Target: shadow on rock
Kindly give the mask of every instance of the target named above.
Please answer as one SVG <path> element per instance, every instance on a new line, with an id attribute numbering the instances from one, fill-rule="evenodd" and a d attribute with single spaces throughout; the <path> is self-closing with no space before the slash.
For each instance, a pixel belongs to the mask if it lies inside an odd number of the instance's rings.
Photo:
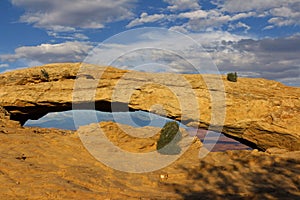
<path id="1" fill-rule="evenodd" d="M 183 171 L 188 174 L 188 180 L 184 184 L 172 183 L 166 184 L 184 199 L 267 199 L 300 199 L 300 160 L 297 156 L 287 158 L 271 156 L 261 152 L 261 155 L 257 155 L 249 154 L 244 156 L 230 155 L 231 158 L 226 161 L 215 162 L 216 158 L 212 159 L 210 158 L 201 160 L 198 168 L 192 169 L 187 166 L 182 166 Z M 239 154 L 235 152 L 230 152 L 233 154 Z"/>

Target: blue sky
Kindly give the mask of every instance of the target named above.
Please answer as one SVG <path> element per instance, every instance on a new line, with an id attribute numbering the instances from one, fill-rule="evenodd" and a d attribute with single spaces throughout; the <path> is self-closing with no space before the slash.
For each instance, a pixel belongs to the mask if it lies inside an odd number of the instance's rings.
<path id="1" fill-rule="evenodd" d="M 158 27 L 180 32 L 185 34 L 197 41 L 206 50 L 221 73 L 236 71 L 242 76 L 259 77 L 276 80 L 289 85 L 300 86 L 300 0 L 211 0 L 146 0 L 142 1 L 132 0 L 75 0 L 71 1 L 65 0 L 1 0 L 0 5 L 0 26 L 1 30 L 0 45 L 0 73 L 17 68 L 28 67 L 54 62 L 74 62 L 83 61 L 91 50 L 100 43 L 112 36 L 121 32 L 143 27 Z M 190 56 L 196 58 L 199 52 L 193 48 Z M 144 40 L 134 41 L 134 46 L 138 47 L 140 43 L 146 44 Z M 150 65 L 145 65 L 144 71 L 152 71 Z M 179 72 L 189 73 L 188 69 L 180 68 Z M 181 44 L 179 40 L 174 42 Z"/>

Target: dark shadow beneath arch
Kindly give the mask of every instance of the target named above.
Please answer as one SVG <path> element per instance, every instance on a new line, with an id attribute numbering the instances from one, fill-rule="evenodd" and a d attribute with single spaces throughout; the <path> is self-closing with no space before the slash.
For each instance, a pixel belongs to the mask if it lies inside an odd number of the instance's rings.
<path id="1" fill-rule="evenodd" d="M 112 102 L 104 101 L 98 101 L 94 103 L 96 104 L 90 103 L 76 103 L 78 104 L 66 103 L 61 104 L 59 103 L 55 103 L 51 102 L 51 103 L 40 104 L 33 106 L 22 107 L 12 106 L 6 106 L 5 109 L 11 113 L 11 120 L 19 121 L 23 126 L 27 120 L 35 120 L 39 119 L 44 116 L 48 113 L 55 112 L 61 112 L 65 111 L 72 110 L 73 106 L 75 106 L 77 110 L 94 110 L 106 112 L 129 112 L 136 111 L 136 110 L 129 107 L 128 104 L 116 102 L 110 103 Z"/>

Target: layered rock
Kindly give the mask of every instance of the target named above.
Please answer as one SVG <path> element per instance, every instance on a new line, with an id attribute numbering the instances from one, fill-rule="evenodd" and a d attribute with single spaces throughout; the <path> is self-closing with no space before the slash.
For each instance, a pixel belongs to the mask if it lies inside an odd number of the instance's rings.
<path id="1" fill-rule="evenodd" d="M 228 82 L 226 78 L 215 75 L 191 75 L 169 74 L 165 73 L 157 74 L 121 70 L 110 67 L 103 67 L 88 65 L 81 67 L 81 63 L 59 63 L 8 72 L 0 75 L 0 104 L 11 113 L 11 119 L 17 120 L 23 123 L 28 119 L 36 119 L 50 112 L 68 110 L 72 109 L 72 104 L 77 108 L 87 108 L 92 109 L 94 105 L 97 110 L 111 111 L 138 110 L 144 110 L 167 116 L 173 119 L 180 120 L 191 126 L 220 131 L 243 142 L 263 150 L 275 147 L 291 150 L 300 150 L 300 134 L 299 130 L 300 112 L 300 88 L 296 88 L 285 86 L 277 82 L 263 79 L 245 78 L 239 78 L 237 82 Z M 42 73 L 43 68 L 47 71 L 48 76 Z M 95 104 L 87 104 L 94 101 Z"/>

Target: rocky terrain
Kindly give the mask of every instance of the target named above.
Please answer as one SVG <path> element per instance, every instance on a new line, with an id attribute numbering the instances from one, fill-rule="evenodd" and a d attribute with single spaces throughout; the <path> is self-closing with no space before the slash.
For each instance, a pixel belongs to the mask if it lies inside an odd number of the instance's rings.
<path id="1" fill-rule="evenodd" d="M 21 127 L 16 122 L 1 119 L 0 130 L 0 199 L 125 199 L 253 199 L 298 199 L 300 195 L 300 151 L 288 152 L 278 149 L 271 149 L 267 152 L 251 151 L 239 151 L 211 152 L 203 159 L 199 159 L 198 155 L 201 143 L 196 139 L 191 146 L 178 160 L 167 167 L 154 172 L 135 174 L 115 170 L 106 166 L 90 155 L 83 145 L 76 132 L 51 129 Z M 110 122 L 100 124 L 111 141 L 127 151 L 146 152 L 155 149 L 155 138 L 148 140 L 134 140 L 122 132 L 117 124 Z M 86 131 L 92 130 L 90 126 L 85 126 Z"/>
<path id="2" fill-rule="evenodd" d="M 104 72 L 95 71 L 95 66 L 89 66 L 90 73 L 82 73 L 79 68 L 80 64 L 65 63 L 25 69 L 0 74 L 0 199 L 173 199 L 300 199 L 300 138 L 299 127 L 300 89 L 285 86 L 279 83 L 262 79 L 239 78 L 237 83 L 227 82 L 224 76 L 224 91 L 213 84 L 216 77 L 212 75 L 189 75 L 149 74 L 119 70 L 112 68 L 96 67 Z M 72 109 L 74 82 L 82 79 L 78 89 L 87 92 L 82 99 L 75 97 L 77 105 L 84 105 L 93 90 L 86 86 L 96 85 L 94 98 L 96 109 L 109 111 L 115 109 L 146 110 L 184 121 L 191 126 L 218 129 L 219 124 L 212 124 L 211 116 L 208 114 L 213 108 L 210 92 L 216 92 L 217 100 L 222 98 L 221 93 L 226 92 L 225 105 L 226 109 L 223 132 L 235 138 L 260 149 L 219 152 L 210 152 L 205 158 L 199 158 L 199 152 L 203 145 L 198 139 L 193 139 L 191 144 L 180 158 L 167 167 L 146 173 L 129 173 L 113 169 L 96 160 L 84 146 L 82 140 L 82 134 L 91 135 L 99 125 L 107 137 L 114 145 L 129 152 L 142 153 L 152 152 L 155 148 L 160 129 L 152 127 L 141 129 L 109 122 L 103 122 L 80 127 L 79 131 L 71 131 L 54 129 L 21 127 L 27 119 L 36 119 L 50 112 L 68 110 Z M 186 85 L 180 81 L 184 77 L 194 92 L 199 108 L 200 116 L 194 116 L 191 111 L 195 108 L 192 101 L 187 98 L 188 90 L 183 89 Z M 147 130 L 155 135 L 145 138 L 136 138 L 131 135 L 147 134 Z M 183 113 L 179 102 L 183 100 L 187 106 Z M 153 105 L 162 105 L 165 113 Z M 222 110 L 222 104 L 216 104 L 217 110 Z M 182 91 L 179 96 L 174 95 L 174 91 Z M 130 93 L 130 100 L 122 98 Z M 113 107 L 109 106 L 111 101 L 116 103 Z M 183 133 L 184 138 L 190 137 L 187 133 Z M 47 74 L 41 73 L 42 68 L 46 70 Z M 119 93 L 113 91 L 117 86 Z M 102 79 L 98 81 L 100 74 Z M 77 71 L 79 75 L 76 80 Z"/>

